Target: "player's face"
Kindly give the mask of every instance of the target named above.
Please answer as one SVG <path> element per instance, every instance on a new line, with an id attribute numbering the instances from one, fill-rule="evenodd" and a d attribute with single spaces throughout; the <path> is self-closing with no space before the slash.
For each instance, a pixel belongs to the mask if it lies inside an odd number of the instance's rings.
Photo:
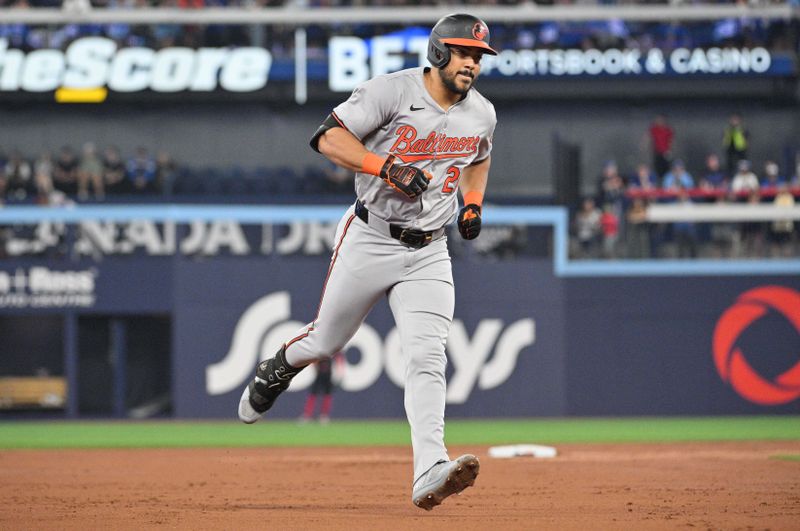
<path id="1" fill-rule="evenodd" d="M 480 72 L 480 64 L 483 54 L 478 48 L 473 48 L 457 46 L 450 46 L 451 57 L 449 62 L 444 69 L 440 69 L 440 76 L 445 86 L 452 92 L 458 94 L 466 94 L 473 85 Z"/>

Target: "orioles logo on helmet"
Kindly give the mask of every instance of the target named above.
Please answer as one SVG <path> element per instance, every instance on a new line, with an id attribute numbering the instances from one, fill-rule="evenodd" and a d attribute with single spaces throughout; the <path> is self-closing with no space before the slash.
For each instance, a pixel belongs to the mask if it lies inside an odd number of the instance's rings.
<path id="1" fill-rule="evenodd" d="M 484 40 L 488 35 L 489 31 L 487 27 L 480 22 L 476 22 L 472 29 L 472 33 L 475 38 L 479 40 Z"/>

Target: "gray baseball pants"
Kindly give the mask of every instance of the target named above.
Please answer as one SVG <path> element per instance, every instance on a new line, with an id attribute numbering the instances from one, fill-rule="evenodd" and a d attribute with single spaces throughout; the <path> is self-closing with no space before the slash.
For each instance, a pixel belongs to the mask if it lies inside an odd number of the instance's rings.
<path id="1" fill-rule="evenodd" d="M 292 366 L 303 366 L 342 350 L 355 333 L 371 309 L 382 296 L 387 295 L 402 343 L 402 354 L 406 362 L 404 406 L 411 429 L 415 481 L 438 461 L 449 459 L 444 444 L 444 418 L 446 387 L 445 372 L 446 362 L 445 347 L 454 309 L 454 292 L 450 259 L 444 235 L 421 249 L 410 248 L 390 236 L 384 222 L 370 218 L 369 225 L 354 215 L 352 206 L 338 224 L 331 264 L 324 284 L 317 317 L 287 342 L 286 359 Z"/>

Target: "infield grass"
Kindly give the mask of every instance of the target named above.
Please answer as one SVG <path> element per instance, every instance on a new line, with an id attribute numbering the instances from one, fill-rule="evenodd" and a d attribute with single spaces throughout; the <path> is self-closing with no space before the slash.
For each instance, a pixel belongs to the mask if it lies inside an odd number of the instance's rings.
<path id="1" fill-rule="evenodd" d="M 790 461 L 796 461 L 800 462 L 800 455 L 788 454 L 790 455 L 779 455 L 771 456 L 775 459 Z"/>
<path id="2" fill-rule="evenodd" d="M 12 421 L 0 422 L 0 449 L 73 448 L 239 447 L 278 446 L 351 446 L 406 445 L 410 442 L 409 428 L 404 420 L 336 420 L 325 426 L 315 424 L 299 425 L 293 421 L 264 421 L 249 426 L 233 421 L 164 421 L 111 421 L 107 422 L 59 421 L 40 422 Z M 800 440 L 800 416 L 756 416 L 752 417 L 653 418 L 480 420 L 448 420 L 446 426 L 446 441 L 448 445 L 537 443 L 547 444 L 566 443 L 619 443 L 770 440 Z"/>

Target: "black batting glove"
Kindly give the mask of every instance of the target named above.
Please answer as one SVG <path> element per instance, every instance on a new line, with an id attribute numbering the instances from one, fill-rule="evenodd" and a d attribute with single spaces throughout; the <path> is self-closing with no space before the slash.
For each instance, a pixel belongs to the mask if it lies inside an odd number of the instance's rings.
<path id="1" fill-rule="evenodd" d="M 380 171 L 380 178 L 384 180 L 388 185 L 412 199 L 417 197 L 424 192 L 428 188 L 431 177 L 428 173 L 420 169 L 410 165 L 403 165 L 395 164 L 396 157 L 393 155 L 389 155 Z"/>
<path id="2" fill-rule="evenodd" d="M 470 240 L 475 239 L 479 234 L 481 230 L 481 206 L 474 204 L 467 204 L 459 212 L 457 223 L 459 232 L 463 239 Z"/>

